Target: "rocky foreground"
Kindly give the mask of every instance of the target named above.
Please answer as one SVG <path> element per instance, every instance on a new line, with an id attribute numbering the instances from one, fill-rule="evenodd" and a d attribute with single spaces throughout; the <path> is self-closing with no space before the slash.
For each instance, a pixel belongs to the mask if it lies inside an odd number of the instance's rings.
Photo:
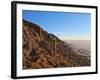
<path id="1" fill-rule="evenodd" d="M 40 27 L 40 26 L 33 23 L 29 22 L 25 20 L 23 20 L 23 69 L 34 69 L 45 68 L 49 68 L 66 67 L 73 67 L 86 66 L 90 66 L 90 59 L 86 56 L 82 55 L 81 56 L 79 51 L 63 41 L 59 39 L 59 38 L 52 34 L 47 32 Z"/>

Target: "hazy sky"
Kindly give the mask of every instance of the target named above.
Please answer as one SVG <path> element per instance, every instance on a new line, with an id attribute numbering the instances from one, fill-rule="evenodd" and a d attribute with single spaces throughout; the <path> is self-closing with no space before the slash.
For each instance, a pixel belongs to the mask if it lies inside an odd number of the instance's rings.
<path id="1" fill-rule="evenodd" d="M 61 39 L 62 39 L 68 40 L 66 39 L 74 40 L 72 39 L 79 40 L 89 40 L 91 37 L 91 15 L 88 13 L 77 13 L 71 12 L 73 13 L 69 12 L 51 12 L 35 11 L 27 10 L 23 10 L 23 19 L 24 19 L 28 21 L 32 22 L 39 25 L 45 30 L 56 35 L 57 36 Z"/>

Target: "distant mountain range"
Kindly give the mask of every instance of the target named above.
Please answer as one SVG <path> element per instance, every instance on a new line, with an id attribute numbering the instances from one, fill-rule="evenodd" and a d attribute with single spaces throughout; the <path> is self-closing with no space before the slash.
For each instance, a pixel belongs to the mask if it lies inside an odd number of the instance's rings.
<path id="1" fill-rule="evenodd" d="M 23 69 L 32 69 L 49 68 L 66 67 L 75 67 L 86 66 L 90 66 L 91 64 L 91 62 L 89 58 L 85 54 L 85 56 L 80 54 L 80 51 L 79 51 L 71 45 L 59 39 L 58 37 L 51 33 L 49 33 L 42 28 L 43 27 L 38 25 L 25 20 L 23 20 Z"/>

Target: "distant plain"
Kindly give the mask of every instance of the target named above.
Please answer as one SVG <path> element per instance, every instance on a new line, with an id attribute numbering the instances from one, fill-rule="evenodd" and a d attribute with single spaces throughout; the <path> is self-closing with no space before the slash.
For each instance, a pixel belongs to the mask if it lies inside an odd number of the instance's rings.
<path id="1" fill-rule="evenodd" d="M 91 49 L 91 40 L 66 40 L 65 42 L 70 44 L 75 48 L 81 52 L 79 53 L 83 53 L 84 50 L 84 53 L 89 55 L 90 57 Z"/>

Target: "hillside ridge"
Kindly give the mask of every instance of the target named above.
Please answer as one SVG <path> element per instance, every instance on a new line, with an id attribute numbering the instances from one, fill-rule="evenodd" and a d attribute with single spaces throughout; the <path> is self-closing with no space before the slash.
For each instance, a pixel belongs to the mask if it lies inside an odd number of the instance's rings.
<path id="1" fill-rule="evenodd" d="M 86 56 L 82 55 L 80 55 L 80 52 L 72 47 L 68 44 L 58 38 L 58 37 L 51 33 L 49 33 L 42 28 L 38 25 L 28 21 L 24 20 L 23 21 L 23 69 L 34 69 L 47 68 L 64 67 L 75 67 L 86 66 L 90 66 L 90 61 Z"/>

